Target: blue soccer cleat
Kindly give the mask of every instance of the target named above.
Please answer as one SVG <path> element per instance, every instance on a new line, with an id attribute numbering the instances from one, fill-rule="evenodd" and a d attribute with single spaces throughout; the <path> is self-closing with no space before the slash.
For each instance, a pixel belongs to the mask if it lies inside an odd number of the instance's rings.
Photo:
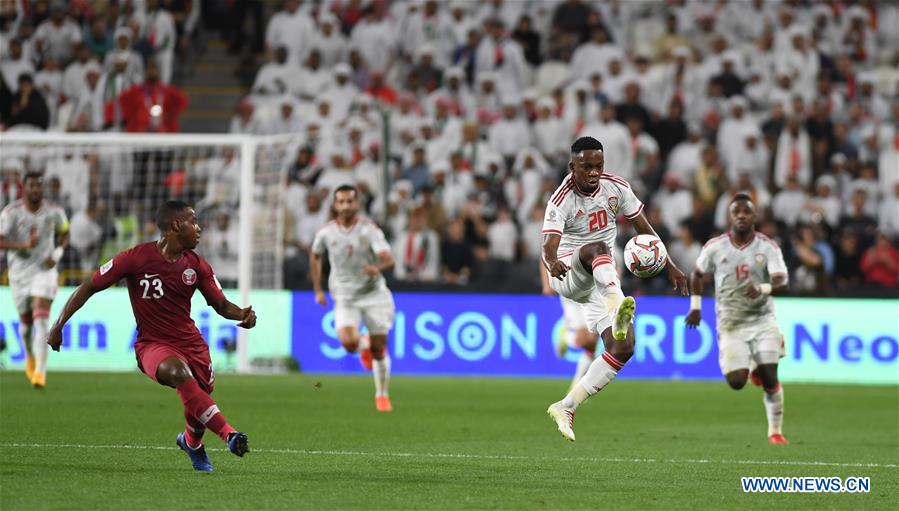
<path id="1" fill-rule="evenodd" d="M 186 452 L 190 459 L 195 470 L 204 472 L 211 473 L 214 469 L 202 443 L 197 449 L 192 449 L 188 446 L 184 436 L 184 432 L 177 434 L 176 443 L 182 450 Z"/>
<path id="2" fill-rule="evenodd" d="M 244 433 L 238 432 L 234 432 L 229 435 L 227 444 L 230 451 L 237 456 L 242 457 L 248 452 L 250 451 L 248 444 L 248 436 Z"/>

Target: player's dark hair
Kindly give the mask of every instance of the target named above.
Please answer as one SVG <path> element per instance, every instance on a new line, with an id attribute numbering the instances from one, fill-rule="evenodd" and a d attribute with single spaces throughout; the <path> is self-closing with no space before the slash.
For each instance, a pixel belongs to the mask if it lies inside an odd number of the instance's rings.
<path id="1" fill-rule="evenodd" d="M 183 201 L 175 200 L 169 200 L 165 202 L 158 208 L 156 216 L 156 224 L 159 230 L 162 232 L 168 231 L 174 218 L 185 210 L 191 207 L 189 204 Z"/>
<path id="2" fill-rule="evenodd" d="M 31 179 L 43 180 L 44 176 L 42 172 L 29 171 L 24 175 L 23 179 L 23 183 L 26 182 Z"/>
<path id="3" fill-rule="evenodd" d="M 354 192 L 355 196 L 358 197 L 359 193 L 357 188 L 352 185 L 345 184 L 338 187 L 334 190 L 334 196 L 335 198 L 338 192 L 345 192 L 349 191 Z"/>
<path id="4" fill-rule="evenodd" d="M 571 149 L 571 154 L 576 154 L 586 150 L 594 150 L 603 151 L 603 146 L 601 142 L 592 137 L 580 137 L 572 144 Z"/>
<path id="5" fill-rule="evenodd" d="M 739 192 L 734 195 L 730 202 L 731 205 L 735 202 L 744 200 L 749 202 L 751 203 L 753 202 L 752 197 L 748 194 L 744 192 Z"/>

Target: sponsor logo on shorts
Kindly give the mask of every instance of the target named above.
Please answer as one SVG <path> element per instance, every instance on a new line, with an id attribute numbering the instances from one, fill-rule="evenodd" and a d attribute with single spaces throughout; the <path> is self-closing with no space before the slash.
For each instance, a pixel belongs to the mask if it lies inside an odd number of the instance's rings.
<path id="1" fill-rule="evenodd" d="M 113 259 L 111 259 L 100 267 L 100 275 L 104 275 L 111 269 L 112 269 L 114 263 Z"/>
<path id="2" fill-rule="evenodd" d="M 182 280 L 186 285 L 191 286 L 195 284 L 197 280 L 197 275 L 195 270 L 191 268 L 183 270 L 182 276 Z"/>

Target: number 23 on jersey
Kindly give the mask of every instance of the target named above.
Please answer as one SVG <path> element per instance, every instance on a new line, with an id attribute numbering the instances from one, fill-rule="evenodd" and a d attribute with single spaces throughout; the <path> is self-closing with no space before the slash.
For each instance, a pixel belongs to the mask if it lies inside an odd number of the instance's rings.
<path id="1" fill-rule="evenodd" d="M 142 289 L 142 299 L 159 299 L 164 296 L 164 292 L 161 279 L 152 275 L 145 275 L 145 277 L 138 282 Z"/>

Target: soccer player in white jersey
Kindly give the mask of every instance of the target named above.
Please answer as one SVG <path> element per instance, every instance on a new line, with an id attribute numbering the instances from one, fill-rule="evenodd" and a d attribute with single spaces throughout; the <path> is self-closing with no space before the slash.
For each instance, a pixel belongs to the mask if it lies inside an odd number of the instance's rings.
<path id="1" fill-rule="evenodd" d="M 319 230 L 314 239 L 312 247 L 311 272 L 316 302 L 323 306 L 328 305 L 321 284 L 321 257 L 327 250 L 330 265 L 329 288 L 334 304 L 335 326 L 341 343 L 348 353 L 360 351 L 361 365 L 374 372 L 376 409 L 381 412 L 392 412 L 392 405 L 388 393 L 390 370 L 390 359 L 386 347 L 387 335 L 393 324 L 395 313 L 394 301 L 382 274 L 394 266 L 391 248 L 380 228 L 368 219 L 359 215 L 359 192 L 354 186 L 344 185 L 335 189 L 333 204 L 337 217 Z M 359 327 L 363 319 L 368 331 L 369 336 L 360 336 Z"/>
<path id="2" fill-rule="evenodd" d="M 589 330 L 579 303 L 565 297 L 559 296 L 560 303 L 562 307 L 565 329 L 564 335 L 556 343 L 556 354 L 561 358 L 565 356 L 569 348 L 581 349 L 582 353 L 577 362 L 575 373 L 570 385 L 569 390 L 580 381 L 595 358 L 596 346 L 599 338 L 598 334 Z M 541 261 L 539 268 L 541 276 L 543 294 L 547 296 L 557 296 L 558 294 L 552 287 L 545 267 Z"/>
<path id="3" fill-rule="evenodd" d="M 571 147 L 570 172 L 547 204 L 544 221 L 543 262 L 551 277 L 550 284 L 558 294 L 580 304 L 588 329 L 600 335 L 606 351 L 591 363 L 583 377 L 561 401 L 550 405 L 547 412 L 565 438 L 574 442 L 573 421 L 576 407 L 607 385 L 634 353 L 634 334 L 631 326 L 635 311 L 635 300 L 631 297 L 624 297 L 614 265 L 612 253 L 617 230 L 616 218 L 620 214 L 627 218 L 639 234 L 657 235 L 642 211 L 643 205 L 624 179 L 604 172 L 603 144 L 591 137 L 580 137 Z M 668 276 L 674 287 L 686 296 L 688 292 L 686 277 L 669 258 L 667 264 Z"/>
<path id="4" fill-rule="evenodd" d="M 6 250 L 9 267 L 10 286 L 16 308 L 20 316 L 19 333 L 26 352 L 26 376 L 35 388 L 46 387 L 46 378 L 48 319 L 52 302 L 58 292 L 58 273 L 57 266 L 68 240 L 69 224 L 63 208 L 43 199 L 43 176 L 39 173 L 27 173 L 24 179 L 24 198 L 14 201 L 0 212 L 0 249 Z"/>
<path id="5" fill-rule="evenodd" d="M 788 274 L 781 250 L 775 242 L 761 233 L 755 231 L 756 209 L 749 194 L 739 193 L 731 200 L 729 212 L 731 226 L 729 232 L 708 241 L 702 249 L 691 277 L 691 308 L 685 322 L 689 327 L 697 327 L 701 320 L 701 298 L 704 276 L 714 274 L 720 369 L 731 388 L 741 390 L 749 379 L 763 387 L 769 442 L 773 444 L 788 444 L 782 432 L 784 393 L 777 374 L 779 360 L 784 354 L 783 335 L 777 325 L 772 295 L 788 290 Z"/>

